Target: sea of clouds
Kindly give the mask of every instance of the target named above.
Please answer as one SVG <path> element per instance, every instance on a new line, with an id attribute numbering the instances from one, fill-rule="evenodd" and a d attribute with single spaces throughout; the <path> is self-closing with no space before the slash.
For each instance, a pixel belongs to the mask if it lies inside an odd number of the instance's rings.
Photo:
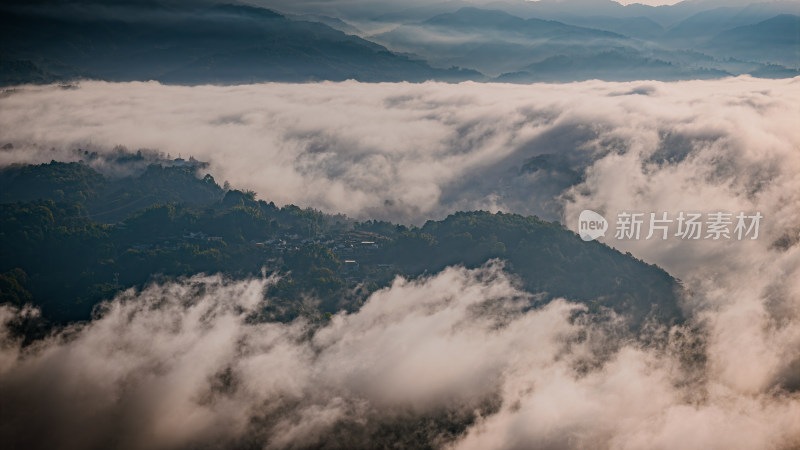
<path id="1" fill-rule="evenodd" d="M 603 325 L 571 319 L 582 308 L 564 299 L 532 312 L 522 307 L 527 297 L 496 261 L 476 270 L 453 268 L 414 282 L 402 280 L 372 295 L 359 313 L 336 315 L 328 325 L 316 329 L 303 322 L 259 324 L 246 320 L 273 279 L 230 282 L 207 276 L 126 293 L 108 304 L 100 318 L 24 349 L 3 329 L 0 347 L 0 439 L 18 446 L 50 447 L 72 441 L 75 447 L 181 448 L 194 446 L 293 448 L 370 446 L 406 438 L 451 448 L 797 448 L 800 442 L 800 79 L 771 81 L 745 77 L 713 81 L 608 83 L 595 81 L 560 85 L 326 83 L 182 87 L 145 83 L 84 83 L 77 89 L 28 86 L 5 92 L 0 99 L 0 141 L 14 144 L 0 153 L 0 164 L 77 159 L 73 149 L 150 148 L 209 161 L 214 178 L 257 191 L 260 198 L 351 215 L 418 223 L 459 210 L 482 209 L 533 214 L 560 221 L 575 231 L 580 210 L 591 209 L 611 217 L 618 211 L 760 212 L 764 217 L 757 240 L 606 240 L 610 245 L 665 268 L 689 288 L 683 305 L 689 324 L 665 331 L 659 341 L 620 339 L 612 317 Z M 527 161 L 547 154 L 559 164 L 524 171 Z M 0 325 L 31 312 L 2 308 Z"/>

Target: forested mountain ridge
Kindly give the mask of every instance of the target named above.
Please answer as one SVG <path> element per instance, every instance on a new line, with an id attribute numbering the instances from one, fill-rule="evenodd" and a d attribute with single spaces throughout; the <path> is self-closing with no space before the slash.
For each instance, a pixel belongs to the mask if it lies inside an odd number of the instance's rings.
<path id="1" fill-rule="evenodd" d="M 524 289 L 539 295 L 531 306 L 558 297 L 588 303 L 592 310 L 610 308 L 640 324 L 649 316 L 666 321 L 680 320 L 678 301 L 679 283 L 662 270 L 596 242 L 586 243 L 559 224 L 513 214 L 464 211 L 419 227 L 376 221 L 359 222 L 290 205 L 282 207 L 255 198 L 254 193 L 222 189 L 210 175 L 202 176 L 202 162 L 189 165 L 163 161 L 124 178 L 107 177 L 82 162 L 7 167 L 0 172 L 3 191 L 0 212 L 0 302 L 38 305 L 47 319 L 60 323 L 89 318 L 94 305 L 129 287 L 141 287 L 150 282 L 203 273 L 222 273 L 235 279 L 261 275 L 264 270 L 284 274 L 280 282 L 266 295 L 273 299 L 263 310 L 265 320 L 289 320 L 302 315 L 318 321 L 339 310 L 355 311 L 372 291 L 388 285 L 396 275 L 414 277 L 437 272 L 450 264 L 477 267 L 495 258 L 506 262 L 506 270 L 517 275 Z M 318 302 L 310 306 L 306 299 L 313 298 Z"/>

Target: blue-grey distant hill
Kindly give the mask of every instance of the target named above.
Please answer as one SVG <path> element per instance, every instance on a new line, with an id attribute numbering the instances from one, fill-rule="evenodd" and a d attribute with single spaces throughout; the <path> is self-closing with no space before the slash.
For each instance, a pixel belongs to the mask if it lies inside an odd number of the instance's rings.
<path id="1" fill-rule="evenodd" d="M 800 67 L 800 16 L 796 15 L 783 14 L 763 21 L 756 24 L 741 26 L 722 32 L 713 38 L 707 46 L 710 52 L 722 55 L 730 55 L 742 59 L 758 59 L 791 67 Z"/>
<path id="2" fill-rule="evenodd" d="M 321 23 L 290 19 L 267 9 L 233 5 L 225 5 L 192 9 L 178 8 L 136 9 L 128 16 L 123 14 L 105 15 L 104 10 L 80 5 L 72 5 L 58 8 L 17 8 L 0 12 L 0 80 L 5 84 L 54 81 L 78 76 L 116 81 L 149 80 L 184 84 L 207 83 L 236 83 L 266 81 L 287 81 L 298 82 L 322 80 L 405 81 L 481 79 L 481 74 L 467 70 L 433 68 L 425 62 L 394 53 L 379 45 L 355 36 L 346 34 Z"/>
<path id="3" fill-rule="evenodd" d="M 487 3 L 478 8 L 464 6 L 462 2 L 433 3 L 425 8 L 413 7 L 375 18 L 390 24 L 396 22 L 392 29 L 369 37 L 374 40 L 396 50 L 418 55 L 434 64 L 472 67 L 486 74 L 520 82 L 537 81 L 570 81 L 586 79 L 622 80 L 649 78 L 663 80 L 706 78 L 743 74 L 773 77 L 797 76 L 800 65 L 795 55 L 800 43 L 798 28 L 785 19 L 785 15 L 800 15 L 800 1 L 752 2 L 748 0 L 689 0 L 670 6 L 653 7 L 639 4 L 624 6 L 609 0 L 542 0 L 534 2 L 508 0 Z M 427 11 L 436 14 L 426 18 L 421 16 Z"/>
<path id="4" fill-rule="evenodd" d="M 504 74 L 497 78 L 497 81 L 531 83 L 529 82 L 578 81 L 596 78 L 629 81 L 643 79 L 678 80 L 690 78 L 697 79 L 713 79 L 732 75 L 729 73 L 714 69 L 687 69 L 662 60 L 642 56 L 636 53 L 623 50 L 611 50 L 605 52 L 584 56 L 575 56 L 557 55 L 527 66 L 516 72 Z"/>
<path id="5" fill-rule="evenodd" d="M 493 75 L 516 70 L 525 65 L 559 54 L 582 54 L 600 52 L 609 48 L 633 45 L 628 38 L 617 33 L 565 24 L 557 21 L 536 19 L 524 19 L 499 10 L 489 10 L 469 7 L 460 9 L 454 12 L 437 15 L 422 22 L 403 25 L 388 32 L 373 36 L 376 41 L 395 49 L 419 55 L 435 64 L 444 66 L 453 65 L 471 67 L 489 75 Z"/>

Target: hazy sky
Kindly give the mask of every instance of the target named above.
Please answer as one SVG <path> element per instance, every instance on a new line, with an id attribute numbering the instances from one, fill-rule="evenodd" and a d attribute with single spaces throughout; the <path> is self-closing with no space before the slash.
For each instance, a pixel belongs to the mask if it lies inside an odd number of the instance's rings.
<path id="1" fill-rule="evenodd" d="M 650 6 L 670 5 L 675 4 L 680 2 L 682 0 L 614 0 L 618 3 L 625 5 L 637 3 L 639 4 L 652 5 Z"/>

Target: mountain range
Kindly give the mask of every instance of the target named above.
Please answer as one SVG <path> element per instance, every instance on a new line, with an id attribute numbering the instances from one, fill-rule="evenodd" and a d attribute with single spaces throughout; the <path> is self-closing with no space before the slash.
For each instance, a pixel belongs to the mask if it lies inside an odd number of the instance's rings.
<path id="1" fill-rule="evenodd" d="M 0 50 L 4 83 L 84 77 L 115 81 L 152 80 L 178 84 L 220 83 L 225 84 L 265 81 L 309 81 L 357 79 L 363 81 L 421 81 L 432 79 L 459 81 L 480 78 L 480 73 L 467 70 L 434 68 L 423 61 L 394 53 L 379 45 L 356 36 L 346 34 L 321 23 L 290 19 L 270 10 L 239 5 L 220 5 L 198 9 L 165 8 L 139 16 L 125 18 L 74 5 L 57 15 L 50 14 L 50 10 L 3 11 L 0 15 Z"/>
<path id="2" fill-rule="evenodd" d="M 367 82 L 390 81 L 549 81 L 658 79 L 663 80 L 714 78 L 742 74 L 769 77 L 792 77 L 800 74 L 800 2 L 722 3 L 709 0 L 685 1 L 672 6 L 621 5 L 611 1 L 570 0 L 560 1 L 475 3 L 458 1 L 387 8 L 363 1 L 358 8 L 346 2 L 329 2 L 334 11 L 319 3 L 270 1 L 254 5 L 171 2 L 127 2 L 105 5 L 91 1 L 70 3 L 44 1 L 31 4 L 10 2 L 0 7 L 0 82 L 4 85 L 52 82 L 83 78 L 117 81 L 152 80 L 175 84 L 233 84 L 268 81 L 301 82 L 354 79 Z"/>

